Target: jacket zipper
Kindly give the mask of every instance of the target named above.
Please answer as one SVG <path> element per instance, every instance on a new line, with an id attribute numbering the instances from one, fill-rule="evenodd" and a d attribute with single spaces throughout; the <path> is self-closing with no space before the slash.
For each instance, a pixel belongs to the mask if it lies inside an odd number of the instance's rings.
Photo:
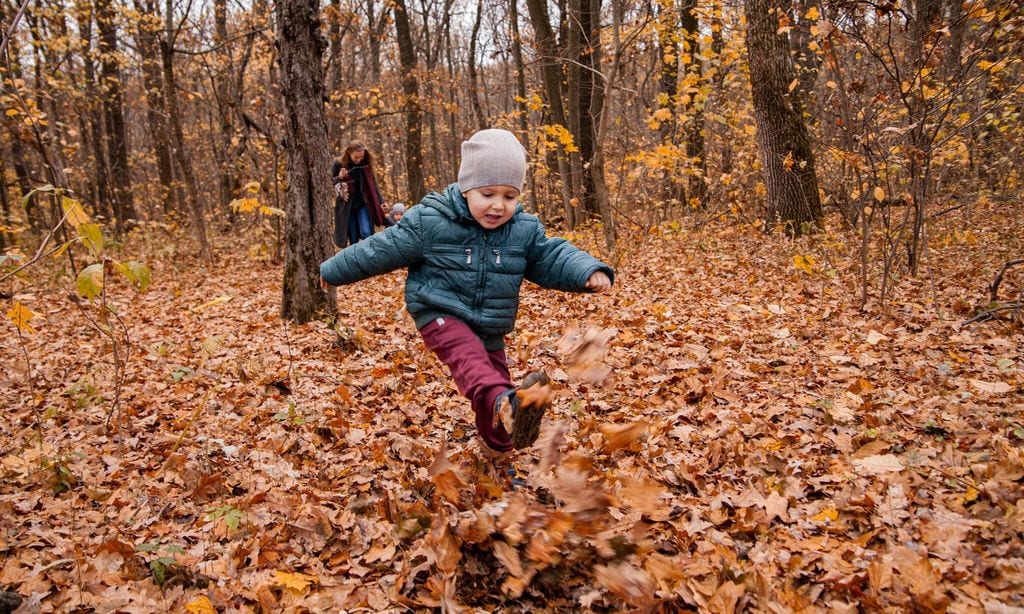
<path id="1" fill-rule="evenodd" d="M 466 255 L 466 264 L 472 264 L 472 250 L 471 248 L 467 248 L 465 249 Z"/>
<path id="2" fill-rule="evenodd" d="M 486 258 L 482 257 L 478 265 L 478 285 L 475 298 L 475 306 L 478 307 L 482 306 L 483 300 L 486 271 Z M 483 247 L 480 254 L 485 254 L 487 247 L 487 236 L 483 234 L 482 239 Z"/>
<path id="3" fill-rule="evenodd" d="M 495 256 L 495 264 L 500 265 L 501 263 L 501 254 L 499 249 L 495 249 L 491 251 Z"/>

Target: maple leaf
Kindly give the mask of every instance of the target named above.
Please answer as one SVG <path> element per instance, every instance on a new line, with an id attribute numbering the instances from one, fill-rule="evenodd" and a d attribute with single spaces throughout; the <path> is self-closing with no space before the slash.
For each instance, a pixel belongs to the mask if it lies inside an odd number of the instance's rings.
<path id="1" fill-rule="evenodd" d="M 596 579 L 613 593 L 627 603 L 635 607 L 642 608 L 648 607 L 653 603 L 655 583 L 650 574 L 627 563 L 623 562 L 609 566 L 595 565 L 594 570 Z"/>
<path id="2" fill-rule="evenodd" d="M 793 258 L 794 266 L 808 274 L 812 274 L 814 265 L 817 263 L 814 257 L 810 255 L 795 255 Z"/>
<path id="3" fill-rule="evenodd" d="M 788 520 L 788 498 L 773 490 L 764 500 L 764 505 L 769 523 L 776 517 L 785 522 Z"/>
<path id="4" fill-rule="evenodd" d="M 318 582 L 318 577 L 301 573 L 295 573 L 279 571 L 275 571 L 275 584 L 285 588 L 297 594 L 303 594 L 312 583 Z"/>
<path id="5" fill-rule="evenodd" d="M 37 331 L 27 322 L 37 315 L 19 301 L 15 300 L 13 305 L 7 312 L 7 316 L 22 333 L 33 334 Z"/>

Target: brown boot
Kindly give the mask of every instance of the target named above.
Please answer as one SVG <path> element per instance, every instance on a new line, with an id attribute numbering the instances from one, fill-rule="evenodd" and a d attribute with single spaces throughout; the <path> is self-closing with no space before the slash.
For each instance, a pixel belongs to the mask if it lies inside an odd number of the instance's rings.
<path id="1" fill-rule="evenodd" d="M 541 419 L 545 411 L 549 407 L 553 397 L 548 376 L 543 371 L 535 371 L 528 374 L 520 385 L 510 397 L 512 408 L 512 418 L 513 422 L 510 434 L 514 448 L 521 449 L 531 446 L 538 438 Z"/>

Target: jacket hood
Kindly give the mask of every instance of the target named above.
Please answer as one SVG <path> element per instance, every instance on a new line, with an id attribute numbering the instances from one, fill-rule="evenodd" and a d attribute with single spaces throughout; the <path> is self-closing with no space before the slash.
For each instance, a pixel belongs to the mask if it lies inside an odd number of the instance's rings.
<path id="1" fill-rule="evenodd" d="M 468 202 L 462 194 L 458 183 L 451 183 L 442 193 L 434 192 L 427 195 L 420 203 L 437 210 L 450 219 L 465 223 L 478 224 L 469 211 Z M 524 210 L 521 203 L 517 203 L 513 218 Z"/>

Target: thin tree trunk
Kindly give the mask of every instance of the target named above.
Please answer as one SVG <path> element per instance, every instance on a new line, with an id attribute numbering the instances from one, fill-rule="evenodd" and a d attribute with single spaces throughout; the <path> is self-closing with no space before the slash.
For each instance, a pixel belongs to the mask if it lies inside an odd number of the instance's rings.
<path id="1" fill-rule="evenodd" d="M 724 39 L 722 33 L 724 25 L 718 16 L 722 11 L 721 5 L 717 3 L 714 10 L 715 17 L 712 21 L 712 43 L 711 48 L 714 61 L 714 75 L 712 80 L 715 99 L 721 100 L 725 97 L 724 84 L 727 67 L 723 56 L 724 48 Z M 730 174 L 733 169 L 733 152 L 731 140 L 726 137 L 721 144 L 721 155 L 719 171 L 723 174 Z"/>
<path id="2" fill-rule="evenodd" d="M 218 160 L 220 195 L 221 206 L 226 210 L 230 221 L 234 222 L 234 214 L 229 205 L 239 192 L 240 182 L 234 167 L 233 145 L 234 131 L 234 96 L 231 90 L 234 71 L 233 58 L 228 44 L 227 13 L 226 0 L 214 0 L 215 26 L 214 41 L 219 61 L 216 67 L 216 77 L 215 91 L 220 122 L 220 142 L 216 150 L 219 154 Z"/>
<path id="3" fill-rule="evenodd" d="M 381 73 L 382 69 L 381 64 L 381 45 L 383 32 L 382 27 L 386 22 L 387 7 L 382 7 L 379 15 L 376 13 L 375 0 L 366 0 L 365 4 L 368 28 L 368 38 L 370 53 L 370 65 L 372 81 L 376 83 L 380 81 Z"/>
<path id="4" fill-rule="evenodd" d="M 910 57 L 915 83 L 908 95 L 908 113 L 912 128 L 910 130 L 911 152 L 908 171 L 911 179 L 912 215 L 912 236 L 907 246 L 909 267 L 912 274 L 917 275 L 924 247 L 924 229 L 926 208 L 931 194 L 932 182 L 931 172 L 932 146 L 931 129 L 927 127 L 931 102 L 927 98 L 923 84 L 923 72 L 931 52 L 926 50 L 930 37 L 935 36 L 932 31 L 932 24 L 941 15 L 941 0 L 915 0 L 914 5 L 914 17 L 910 25 L 911 46 Z"/>
<path id="5" fill-rule="evenodd" d="M 479 88 L 476 65 L 476 44 L 480 29 L 482 18 L 483 6 L 483 0 L 478 0 L 476 17 L 470 38 L 470 44 L 468 60 L 468 69 L 470 80 L 470 96 L 479 131 L 487 128 L 487 123 L 481 105 L 479 95 Z"/>
<path id="6" fill-rule="evenodd" d="M 800 235 L 821 224 L 822 210 L 818 191 L 813 154 L 807 129 L 803 121 L 801 100 L 796 90 L 788 91 L 794 77 L 787 36 L 778 33 L 778 16 L 785 9 L 779 0 L 746 0 L 748 60 L 758 140 L 767 194 L 766 230 L 780 224 L 789 235 Z"/>
<path id="7" fill-rule="evenodd" d="M 287 176 L 285 248 L 285 263 L 281 314 L 283 318 L 300 323 L 307 322 L 322 314 L 333 315 L 336 309 L 335 293 L 322 291 L 319 284 L 319 264 L 333 254 L 331 235 L 334 196 L 330 181 L 331 158 L 329 153 L 323 103 L 324 87 L 322 59 L 326 44 L 319 32 L 319 0 L 278 0 L 275 4 L 286 127 Z"/>
<path id="8" fill-rule="evenodd" d="M 698 93 L 688 95 L 687 113 L 688 121 L 686 151 L 690 164 L 696 166 L 695 171 L 688 176 L 688 196 L 701 207 L 706 206 L 708 193 L 706 178 L 707 168 L 705 152 L 704 127 L 704 100 L 698 100 Z M 689 47 L 687 73 L 696 77 L 696 83 L 702 83 L 703 74 L 700 45 L 700 34 L 697 12 L 696 0 L 685 0 L 682 8 L 681 21 L 682 29 Z"/>
<path id="9" fill-rule="evenodd" d="M 422 113 L 419 100 L 419 86 L 417 76 L 417 60 L 415 48 L 413 44 L 410 25 L 405 0 L 395 0 L 394 13 L 397 39 L 399 46 L 400 61 L 402 68 L 402 85 L 405 98 L 406 128 L 406 159 L 407 181 L 410 198 L 415 201 L 422 197 L 425 193 L 422 159 Z"/>
<path id="10" fill-rule="evenodd" d="M 110 179 L 116 225 L 118 232 L 122 231 L 125 221 L 137 219 L 135 208 L 131 176 L 128 160 L 129 147 L 124 114 L 123 93 L 114 9 L 109 0 L 96 0 L 97 23 L 99 31 L 100 73 L 102 83 L 103 105 L 106 128 L 107 155 L 110 168 Z"/>
<path id="11" fill-rule="evenodd" d="M 146 113 L 148 124 L 151 128 L 150 137 L 152 147 L 157 164 L 157 169 L 160 185 L 160 195 L 162 206 L 162 214 L 167 214 L 176 209 L 181 209 L 180 192 L 175 188 L 173 162 L 171 154 L 171 140 L 167 125 L 167 110 L 164 96 L 158 31 L 161 29 L 159 9 L 153 0 L 146 0 L 144 5 L 140 0 L 135 0 L 136 9 L 142 16 L 138 25 L 137 33 L 146 103 Z"/>
<path id="12" fill-rule="evenodd" d="M 160 40 L 163 65 L 164 84 L 172 142 L 172 150 L 185 186 L 193 226 L 200 248 L 201 258 L 206 262 L 212 258 L 206 231 L 204 208 L 199 196 L 190 158 L 185 149 L 183 133 L 177 101 L 177 90 L 174 69 L 174 53 L 175 33 L 173 17 L 173 0 L 166 0 L 165 13 L 165 36 Z"/>
<path id="13" fill-rule="evenodd" d="M 512 52 L 515 69 L 517 100 L 517 114 L 520 140 L 529 151 L 530 146 L 529 131 L 529 110 L 527 106 L 526 70 L 523 58 L 519 25 L 518 0 L 509 0 L 509 6 L 512 42 Z M 538 198 L 536 192 L 533 165 L 527 165 L 527 182 L 529 194 L 529 211 L 538 212 Z"/>
<path id="14" fill-rule="evenodd" d="M 527 5 L 535 34 L 538 50 L 541 56 L 541 64 L 542 78 L 552 122 L 568 129 L 568 124 L 562 100 L 561 85 L 562 78 L 558 58 L 557 46 L 551 25 L 546 0 L 527 0 Z M 557 150 L 556 156 L 561 182 L 561 190 L 566 220 L 570 227 L 575 227 L 579 221 L 572 203 L 571 188 L 571 174 L 569 162 L 566 152 L 560 146 Z"/>
<path id="15" fill-rule="evenodd" d="M 92 46 L 92 31 L 93 17 L 92 8 L 89 3 L 79 3 L 76 7 L 76 19 L 81 40 L 81 49 L 85 96 L 84 104 L 86 112 L 82 115 L 88 129 L 88 141 L 93 159 L 93 180 L 94 190 L 92 198 L 96 213 L 101 217 L 112 218 L 112 199 L 109 182 L 109 169 L 103 145 L 105 141 L 103 134 L 103 113 L 94 112 L 102 105 L 96 82 L 96 74 Z"/>

